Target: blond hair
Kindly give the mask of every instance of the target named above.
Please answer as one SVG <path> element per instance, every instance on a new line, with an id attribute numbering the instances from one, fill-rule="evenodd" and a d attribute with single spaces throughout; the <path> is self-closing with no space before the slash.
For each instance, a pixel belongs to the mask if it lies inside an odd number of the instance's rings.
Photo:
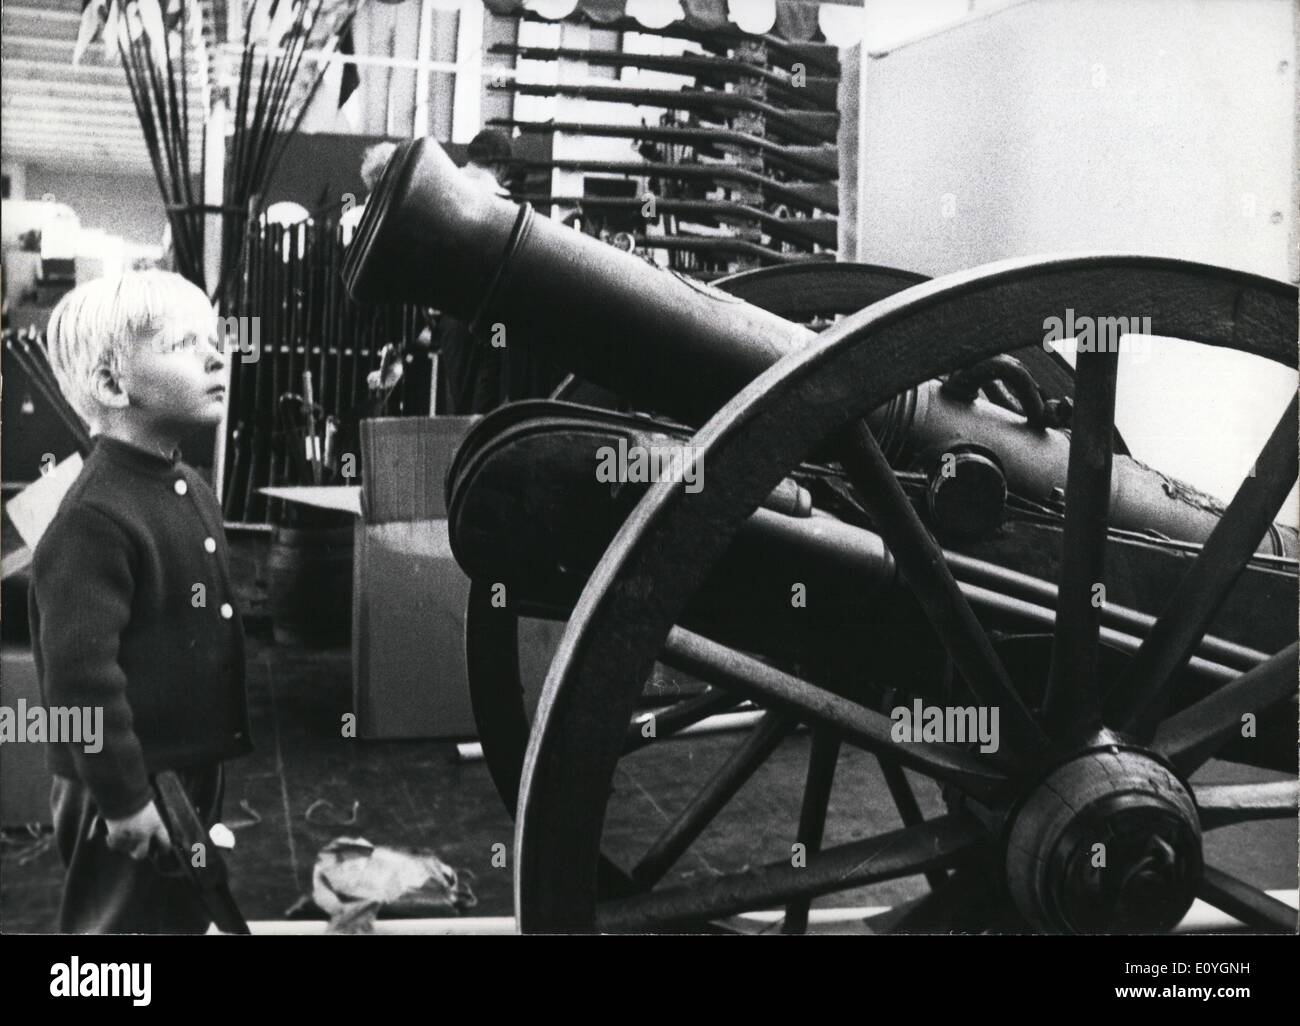
<path id="1" fill-rule="evenodd" d="M 46 337 L 51 366 L 62 392 L 77 412 L 94 427 L 102 410 L 91 387 L 95 376 L 102 367 L 120 374 L 122 357 L 133 349 L 153 341 L 163 331 L 168 342 L 196 324 L 216 325 L 214 310 L 203 290 L 176 273 L 147 269 L 97 279 L 76 287 L 61 299 L 52 312 L 48 322 Z"/>

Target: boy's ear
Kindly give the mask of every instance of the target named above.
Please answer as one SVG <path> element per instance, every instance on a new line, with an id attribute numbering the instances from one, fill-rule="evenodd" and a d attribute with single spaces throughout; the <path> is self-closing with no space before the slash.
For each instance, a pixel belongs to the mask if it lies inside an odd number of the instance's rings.
<path id="1" fill-rule="evenodd" d="M 108 408 L 126 408 L 129 404 L 129 398 L 118 376 L 110 366 L 100 365 L 92 374 L 90 391 L 98 403 Z"/>

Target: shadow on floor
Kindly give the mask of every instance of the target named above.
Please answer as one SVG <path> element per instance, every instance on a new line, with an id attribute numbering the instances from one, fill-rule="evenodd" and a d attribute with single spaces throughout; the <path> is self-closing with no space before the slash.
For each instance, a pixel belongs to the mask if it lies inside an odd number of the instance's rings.
<path id="1" fill-rule="evenodd" d="M 513 855 L 513 829 L 482 762 L 459 763 L 452 741 L 365 741 L 343 737 L 342 718 L 351 708 L 349 650 L 312 651 L 250 636 L 248 685 L 256 753 L 229 765 L 224 819 L 236 828 L 237 846 L 229 859 L 235 897 L 248 920 L 280 920 L 299 897 L 309 892 L 315 854 L 335 836 L 364 837 L 372 843 L 430 848 L 454 868 L 471 873 L 478 917 L 513 914 L 511 869 L 492 865 L 495 844 Z M 789 857 L 808 761 L 808 734 L 791 735 L 728 805 L 721 816 L 678 862 L 667 881 L 686 881 Z M 607 849 L 626 866 L 661 832 L 707 778 L 718 770 L 743 735 L 719 733 L 650 746 L 620 764 L 606 821 Z M 56 853 L 10 833 L 0 864 L 0 928 L 5 932 L 45 932 L 53 929 L 62 875 Z M 1295 888 L 1295 822 L 1255 823 L 1214 832 L 1206 840 L 1207 860 L 1260 886 Z M 846 749 L 837 768 L 826 834 L 827 845 L 859 839 L 901 825 L 872 756 Z M 891 905 L 923 893 L 924 881 L 913 877 L 831 896 L 817 904 L 836 906 Z M 943 811 L 938 790 L 928 780 L 911 778 L 925 816 Z M 1251 770 L 1213 763 L 1199 777 L 1218 783 L 1250 778 Z"/>

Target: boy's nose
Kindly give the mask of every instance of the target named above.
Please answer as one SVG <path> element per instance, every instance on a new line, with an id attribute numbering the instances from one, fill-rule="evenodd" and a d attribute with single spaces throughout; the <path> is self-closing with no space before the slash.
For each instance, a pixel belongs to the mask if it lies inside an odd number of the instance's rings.
<path id="1" fill-rule="evenodd" d="M 225 364 L 221 352 L 210 346 L 205 362 L 205 369 L 209 374 L 224 369 Z"/>

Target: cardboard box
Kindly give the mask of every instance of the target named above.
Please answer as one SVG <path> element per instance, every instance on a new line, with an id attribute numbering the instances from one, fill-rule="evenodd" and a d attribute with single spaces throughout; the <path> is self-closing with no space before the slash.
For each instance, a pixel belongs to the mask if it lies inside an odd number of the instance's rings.
<path id="1" fill-rule="evenodd" d="M 363 422 L 361 430 L 363 483 L 354 552 L 353 635 L 353 689 L 359 736 L 367 738 L 464 738 L 476 735 L 469 693 L 463 623 L 470 582 L 451 554 L 446 516 L 445 475 L 458 447 L 478 417 L 386 418 Z M 534 705 L 564 625 L 525 621 L 520 628 L 521 671 L 529 707 Z"/>
<path id="2" fill-rule="evenodd" d="M 353 697 L 359 736 L 366 738 L 448 738 L 474 735 L 464 652 L 464 613 L 470 583 L 452 557 L 448 536 L 444 490 L 445 473 L 464 435 L 478 418 L 469 417 L 379 418 L 361 423 L 362 490 L 361 511 L 355 530 L 353 590 Z"/>
<path id="3" fill-rule="evenodd" d="M 46 766 L 46 745 L 40 742 L 16 742 L 0 744 L 0 827 L 15 827 L 51 823 L 50 796 L 52 777 Z M 0 651 L 0 702 L 12 710 L 17 710 L 21 699 L 30 707 L 40 705 L 41 699 L 32 652 L 24 646 L 6 645 Z"/>
<path id="4" fill-rule="evenodd" d="M 353 604 L 353 697 L 359 736 L 367 738 L 458 737 L 473 735 L 464 650 L 464 614 L 470 583 L 452 558 L 445 519 L 372 524 L 360 519 L 355 528 Z"/>
<path id="5" fill-rule="evenodd" d="M 469 581 L 451 554 L 444 487 L 447 470 L 463 438 L 480 417 L 378 418 L 361 423 L 362 487 L 305 487 L 262 489 L 277 498 L 355 513 L 352 628 L 353 705 L 360 737 L 368 739 L 459 739 L 476 737 L 468 684 L 464 632 Z M 520 671 L 529 712 L 534 709 L 564 624 L 523 619 L 519 628 Z"/>

